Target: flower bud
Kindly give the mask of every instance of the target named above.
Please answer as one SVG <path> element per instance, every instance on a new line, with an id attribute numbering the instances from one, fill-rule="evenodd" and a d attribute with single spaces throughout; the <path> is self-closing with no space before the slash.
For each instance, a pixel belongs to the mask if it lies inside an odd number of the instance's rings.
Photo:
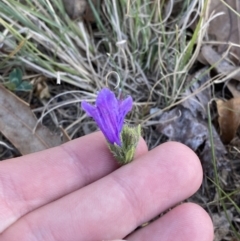
<path id="1" fill-rule="evenodd" d="M 124 125 L 121 134 L 121 141 L 122 145 L 120 146 L 113 144 L 108 143 L 110 150 L 113 154 L 117 161 L 122 165 L 126 164 L 132 161 L 134 157 L 135 151 L 141 135 L 141 129 L 140 125 L 139 125 L 135 127 L 130 127 L 126 125 Z"/>

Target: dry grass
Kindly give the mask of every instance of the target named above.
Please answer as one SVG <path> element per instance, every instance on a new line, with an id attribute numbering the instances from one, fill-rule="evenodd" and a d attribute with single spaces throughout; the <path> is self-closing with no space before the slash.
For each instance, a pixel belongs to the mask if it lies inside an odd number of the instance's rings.
<path id="1" fill-rule="evenodd" d="M 150 114 L 153 107 L 157 107 L 161 110 L 172 106 L 179 100 L 185 87 L 186 77 L 197 56 L 202 41 L 204 25 L 203 18 L 199 22 L 199 26 L 194 33 L 189 32 L 188 28 L 190 24 L 196 20 L 197 14 L 192 18 L 192 12 L 203 13 L 204 1 L 197 0 L 180 2 L 177 7 L 182 11 L 175 12 L 176 7 L 171 0 L 166 4 L 162 5 L 157 1 L 107 1 L 103 4 L 101 17 L 96 11 L 97 27 L 93 28 L 91 24 L 80 21 L 71 21 L 64 11 L 61 1 L 26 1 L 24 5 L 15 0 L 3 0 L 0 4 L 1 14 L 0 23 L 3 29 L 1 38 L 4 44 L 1 55 L 2 61 L 1 66 L 5 71 L 5 76 L 12 67 L 19 65 L 24 69 L 26 74 L 30 72 L 42 74 L 61 83 L 65 83 L 82 90 L 75 94 L 74 99 L 64 88 L 60 89 L 61 98 L 68 99 L 62 102 L 51 100 L 51 104 L 45 106 L 49 113 L 57 109 L 71 105 L 86 98 L 90 101 L 94 100 L 96 92 L 104 86 L 108 86 L 113 89 L 117 89 L 125 94 L 131 94 L 135 101 L 135 108 L 130 119 L 132 123 L 142 123 L 149 146 L 156 146 L 158 142 L 153 142 L 151 126 L 155 124 Z M 78 110 L 79 115 L 72 121 L 78 125 L 86 120 Z M 70 127 L 64 124 L 70 136 L 75 137 L 71 130 L 77 131 L 73 123 L 69 123 Z M 79 135 L 88 133 L 82 127 Z M 52 96 L 56 99 L 56 93 Z M 160 113 L 155 111 L 154 115 Z"/>

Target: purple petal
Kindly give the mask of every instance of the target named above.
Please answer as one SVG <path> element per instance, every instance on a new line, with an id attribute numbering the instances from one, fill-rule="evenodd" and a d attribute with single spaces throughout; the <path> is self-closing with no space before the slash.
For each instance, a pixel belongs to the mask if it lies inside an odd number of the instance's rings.
<path id="1" fill-rule="evenodd" d="M 91 117 L 94 117 L 97 110 L 96 107 L 93 106 L 85 101 L 84 100 L 81 104 L 82 109 Z"/>
<path id="2" fill-rule="evenodd" d="M 116 108 L 117 110 L 118 108 L 118 101 L 115 96 L 114 93 L 109 90 L 110 89 L 105 88 L 103 89 L 102 89 L 99 93 L 97 97 L 96 104 L 97 107 L 101 107 L 105 108 L 106 106 L 107 104 L 107 106 L 111 105 L 111 106 Z"/>
<path id="3" fill-rule="evenodd" d="M 124 116 L 132 109 L 133 101 L 131 96 L 128 97 L 124 100 L 121 101 L 120 99 L 119 103 L 119 110 Z"/>
<path id="4" fill-rule="evenodd" d="M 105 136 L 104 127 L 103 129 L 104 123 L 104 119 L 102 119 L 99 113 L 99 110 L 95 107 L 84 101 L 83 100 L 82 105 L 83 110 L 85 110 L 88 115 L 94 119 L 98 126 L 102 131 L 104 134 Z"/>
<path id="5" fill-rule="evenodd" d="M 104 134 L 107 138 L 112 144 L 115 143 L 119 145 L 120 145 L 121 141 L 120 140 L 120 134 L 118 126 L 118 117 L 119 113 L 118 106 L 118 101 L 115 96 L 113 92 L 112 92 L 108 89 L 104 88 L 101 92 L 99 92 L 96 102 L 96 105 L 101 119 L 103 120 L 100 127 Z"/>
<path id="6" fill-rule="evenodd" d="M 90 116 L 95 120 L 98 126 L 101 130 L 107 139 L 111 144 L 115 143 L 120 146 L 121 144 L 121 140 L 120 136 L 123 125 L 124 119 L 127 113 L 131 110 L 133 102 L 131 97 L 129 97 L 124 100 L 118 100 L 115 96 L 113 92 L 106 88 L 103 88 L 99 93 L 96 100 L 96 107 L 84 101 L 82 103 L 82 107 L 86 112 Z"/>
<path id="7" fill-rule="evenodd" d="M 127 113 L 132 109 L 133 101 L 131 96 L 128 97 L 124 100 L 121 101 L 120 99 L 119 104 L 119 113 L 118 124 L 121 128 L 119 131 L 121 132 L 125 116 L 126 116 Z"/>

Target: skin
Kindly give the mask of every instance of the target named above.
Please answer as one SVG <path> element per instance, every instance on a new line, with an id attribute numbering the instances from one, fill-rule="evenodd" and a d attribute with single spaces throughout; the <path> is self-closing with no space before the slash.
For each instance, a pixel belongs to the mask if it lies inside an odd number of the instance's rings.
<path id="1" fill-rule="evenodd" d="M 0 241 L 73 241 L 114 240 L 125 239 L 131 241 L 152 240 L 171 241 L 175 240 L 194 241 L 213 241 L 213 225 L 207 213 L 198 205 L 191 203 L 177 204 L 195 193 L 201 184 L 202 180 L 202 168 L 197 156 L 187 147 L 179 143 L 169 142 L 159 146 L 153 150 L 148 151 L 145 143 L 142 139 L 138 145 L 134 161 L 127 165 L 119 167 L 107 148 L 106 141 L 101 133 L 97 132 L 70 142 L 55 148 L 22 157 L 0 162 Z M 133 231 L 140 225 L 150 220 L 171 207 L 175 207 L 158 219 L 143 228 Z"/>

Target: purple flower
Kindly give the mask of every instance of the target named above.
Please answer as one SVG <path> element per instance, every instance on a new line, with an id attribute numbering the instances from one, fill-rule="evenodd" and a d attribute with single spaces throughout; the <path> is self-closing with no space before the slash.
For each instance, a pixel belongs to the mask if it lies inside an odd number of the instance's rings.
<path id="1" fill-rule="evenodd" d="M 82 102 L 82 106 L 83 110 L 85 110 L 87 114 L 95 120 L 98 126 L 105 136 L 108 141 L 112 144 L 116 143 L 117 145 L 121 146 L 121 140 L 120 136 L 124 123 L 124 119 L 126 115 L 132 108 L 132 104 L 133 102 L 130 96 L 123 100 L 118 100 L 115 96 L 113 92 L 106 88 L 103 88 L 99 93 L 96 100 L 96 105 L 94 106 L 84 101 Z"/>

